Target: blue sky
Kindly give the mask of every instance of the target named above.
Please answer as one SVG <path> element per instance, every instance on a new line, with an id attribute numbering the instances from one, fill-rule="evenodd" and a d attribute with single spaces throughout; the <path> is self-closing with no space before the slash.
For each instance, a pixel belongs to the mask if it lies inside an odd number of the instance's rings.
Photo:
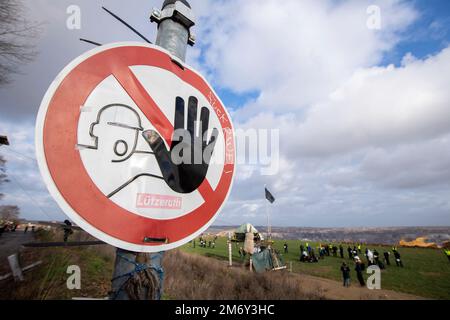
<path id="1" fill-rule="evenodd" d="M 450 225 L 450 95 L 447 90 L 450 79 L 450 3 L 445 0 L 417 1 L 331 1 L 306 1 L 286 0 L 281 7 L 277 0 L 221 1 L 192 0 L 192 5 L 199 19 L 194 29 L 198 39 L 195 48 L 189 48 L 187 61 L 206 76 L 230 111 L 237 128 L 253 128 L 276 129 L 280 131 L 280 172 L 272 176 L 261 175 L 259 166 L 241 165 L 230 199 L 216 224 L 266 223 L 263 187 L 266 183 L 277 199 L 272 208 L 274 224 L 282 226 L 339 226 Z M 68 62 L 92 47 L 77 40 L 82 37 L 103 43 L 139 39 L 102 12 L 100 6 L 104 5 L 116 12 L 151 39 L 155 39 L 155 26 L 146 21 L 151 8 L 160 6 L 162 1 L 129 1 L 125 7 L 122 1 L 50 0 L 38 0 L 28 3 L 30 19 L 45 22 L 43 34 L 34 40 L 40 53 L 34 62 L 24 66 L 11 85 L 0 89 L 0 134 L 7 133 L 13 143 L 8 150 L 2 147 L 0 153 L 6 157 L 12 182 L 1 189 L 6 196 L 2 204 L 16 203 L 20 204 L 24 217 L 36 219 L 63 219 L 64 215 L 49 195 L 40 177 L 34 158 L 34 123 L 40 101 L 52 80 Z M 66 9 L 71 4 L 78 4 L 82 11 L 82 30 L 71 31 L 65 28 Z M 367 8 L 376 4 L 381 10 L 382 30 L 368 30 L 366 26 Z M 296 12 L 296 19 L 291 18 L 292 12 Z"/>
<path id="2" fill-rule="evenodd" d="M 424 1 L 416 0 L 412 2 L 420 13 L 419 18 L 407 29 L 405 39 L 398 44 L 393 51 L 386 54 L 383 64 L 391 64 L 400 65 L 403 57 L 409 52 L 418 58 L 423 59 L 429 55 L 433 55 L 439 52 L 449 44 L 450 34 L 450 2 L 439 0 Z"/>

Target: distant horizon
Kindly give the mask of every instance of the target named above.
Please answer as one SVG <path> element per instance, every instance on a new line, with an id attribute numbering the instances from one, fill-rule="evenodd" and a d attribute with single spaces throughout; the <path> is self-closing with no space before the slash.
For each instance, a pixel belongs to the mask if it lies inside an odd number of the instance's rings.
<path id="1" fill-rule="evenodd" d="M 442 226 L 422 225 L 413 225 L 409 226 L 360 226 L 350 227 L 352 226 L 344 227 L 327 227 L 295 226 L 271 226 L 271 228 L 295 228 L 316 229 L 350 229 L 364 228 L 368 229 L 377 228 L 450 228 L 450 225 L 446 226 Z M 228 226 L 224 225 L 213 225 L 208 228 L 215 227 L 230 227 L 239 226 L 243 224 L 238 224 L 236 225 L 232 225 Z M 260 225 L 252 225 L 255 227 L 262 228 L 260 227 L 266 228 L 266 226 Z"/>
<path id="2" fill-rule="evenodd" d="M 268 136 L 256 134 L 255 146 L 265 140 L 272 142 L 272 134 L 278 137 L 264 155 L 250 156 L 251 148 L 238 154 L 246 164 L 237 162 L 233 186 L 217 220 L 217 225 L 239 225 L 249 220 L 256 225 L 266 225 L 264 185 L 276 200 L 271 206 L 271 224 L 281 226 L 308 226 L 312 228 L 345 228 L 414 226 L 450 225 L 450 95 L 447 89 L 450 78 L 450 25 L 448 21 L 450 1 L 438 0 L 431 4 L 424 1 L 381 1 L 378 5 L 381 21 L 376 27 L 373 23 L 375 17 L 368 12 L 374 1 L 289 1 L 273 14 L 273 1 L 259 1 L 256 9 L 253 1 L 240 1 L 238 7 L 235 0 L 218 1 L 191 0 L 191 6 L 200 23 L 195 25 L 196 45 L 187 50 L 186 64 L 201 73 L 212 87 L 229 112 L 235 131 L 272 132 Z M 20 66 L 20 72 L 11 75 L 10 84 L 0 87 L 1 109 L 0 134 L 8 137 L 9 145 L 0 147 L 0 153 L 6 160 L 6 173 L 11 182 L 0 185 L 1 205 L 19 205 L 23 217 L 36 220 L 64 220 L 65 215 L 48 191 L 36 162 L 35 127 L 38 109 L 46 91 L 67 64 L 94 47 L 78 39 L 87 36 L 104 44 L 137 39 L 132 33 L 101 10 L 102 0 L 75 0 L 70 3 L 82 9 L 82 29 L 66 28 L 68 3 L 64 1 L 28 1 L 23 17 L 46 27 L 28 43 L 35 46 L 36 55 L 33 60 Z M 149 22 L 147 13 L 164 2 L 108 0 L 108 6 L 126 19 L 135 29 L 144 30 L 148 39 L 156 39 L 157 27 Z M 298 19 L 286 19 L 293 11 Z"/>
<path id="3" fill-rule="evenodd" d="M 359 228 L 363 229 L 386 228 L 386 229 L 393 228 L 450 228 L 450 225 L 439 226 L 435 225 L 411 225 L 407 226 L 403 225 L 395 226 L 343 226 L 345 227 L 340 226 L 334 227 L 330 226 L 326 227 L 310 226 L 294 226 L 296 225 L 288 226 L 276 226 L 272 225 L 271 228 L 293 228 L 316 229 L 355 229 Z M 24 218 L 19 218 L 19 220 L 26 222 L 40 222 L 59 223 L 63 223 L 63 221 L 55 220 L 44 220 L 46 219 L 38 220 L 31 220 Z M 227 225 L 216 225 L 214 224 L 208 227 L 208 229 L 215 228 L 220 228 L 237 227 L 242 225 L 246 223 L 237 223 L 239 224 Z M 245 222 L 251 224 L 255 227 L 260 228 L 267 228 L 267 226 L 255 224 L 253 224 L 250 222 Z M 71 220 L 67 217 L 66 219 Z"/>

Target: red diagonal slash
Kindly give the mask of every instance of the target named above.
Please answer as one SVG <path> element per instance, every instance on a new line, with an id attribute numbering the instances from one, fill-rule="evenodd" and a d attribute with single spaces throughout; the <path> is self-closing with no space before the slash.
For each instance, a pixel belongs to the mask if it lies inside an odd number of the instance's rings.
<path id="1" fill-rule="evenodd" d="M 169 147 L 171 146 L 173 133 L 174 129 L 172 124 L 158 106 L 134 74 L 129 67 L 126 66 L 115 69 L 113 75 L 142 112 L 145 116 L 153 125 L 162 137 L 167 143 Z M 211 198 L 214 197 L 214 191 L 206 178 L 205 178 L 203 183 L 198 189 L 204 200 L 211 201 Z"/>
<path id="2" fill-rule="evenodd" d="M 171 146 L 173 133 L 173 126 L 140 82 L 131 70 L 127 67 L 122 67 L 114 70 L 114 75 L 117 80 L 150 122 L 151 122 L 161 136 L 167 143 L 169 147 Z"/>

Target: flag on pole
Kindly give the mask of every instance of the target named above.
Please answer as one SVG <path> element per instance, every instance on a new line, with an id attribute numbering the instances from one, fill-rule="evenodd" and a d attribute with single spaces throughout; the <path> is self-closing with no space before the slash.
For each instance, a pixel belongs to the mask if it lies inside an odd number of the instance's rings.
<path id="1" fill-rule="evenodd" d="M 0 136 L 0 145 L 8 145 L 10 144 L 8 140 L 7 136 Z"/>
<path id="2" fill-rule="evenodd" d="M 271 203 L 274 203 L 275 202 L 275 198 L 274 197 L 266 187 L 265 190 L 265 196 L 267 200 Z"/>

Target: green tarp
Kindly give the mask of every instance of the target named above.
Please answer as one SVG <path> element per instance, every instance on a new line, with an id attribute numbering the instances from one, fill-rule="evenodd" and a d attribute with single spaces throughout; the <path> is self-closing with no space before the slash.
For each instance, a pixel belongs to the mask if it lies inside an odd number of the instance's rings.
<path id="1" fill-rule="evenodd" d="M 244 234 L 250 232 L 255 234 L 259 233 L 257 229 L 252 225 L 248 223 L 241 225 L 240 227 L 235 230 L 235 234 L 236 233 Z"/>
<path id="2" fill-rule="evenodd" d="M 271 249 L 266 249 L 259 253 L 253 254 L 252 258 L 253 260 L 253 266 L 256 272 L 260 273 L 278 268 L 285 266 L 284 262 L 282 258 L 275 250 Z"/>
<path id="3" fill-rule="evenodd" d="M 253 233 L 255 237 L 255 241 L 259 241 L 264 239 L 263 238 L 262 236 L 254 226 L 249 223 L 247 223 L 242 225 L 234 231 L 233 241 L 242 242 L 246 241 L 245 240 L 245 234 L 248 233 Z"/>

